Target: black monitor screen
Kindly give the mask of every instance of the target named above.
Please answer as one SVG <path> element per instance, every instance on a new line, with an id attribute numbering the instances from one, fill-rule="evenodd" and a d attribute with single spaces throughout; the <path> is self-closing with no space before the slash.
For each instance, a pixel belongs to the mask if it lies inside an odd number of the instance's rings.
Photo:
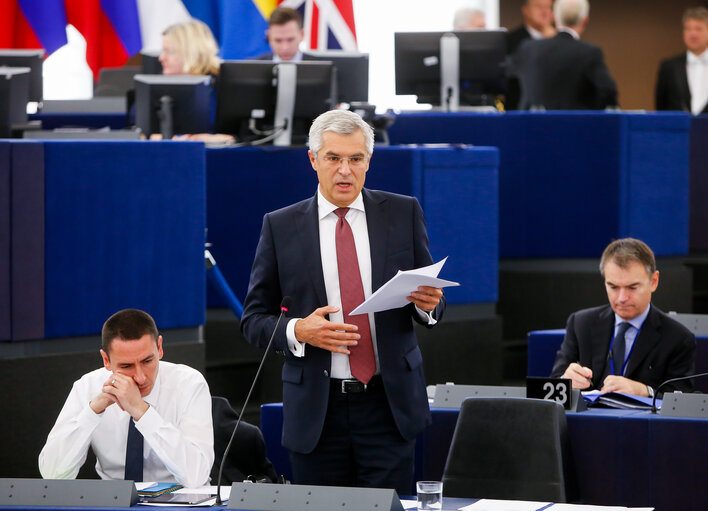
<path id="1" fill-rule="evenodd" d="M 336 97 L 338 102 L 368 102 L 369 76 L 369 55 L 365 53 L 346 52 L 337 50 L 309 51 L 302 57 L 307 61 L 331 61 L 336 69 Z"/>
<path id="2" fill-rule="evenodd" d="M 30 69 L 25 67 L 21 68 L 15 67 L 11 68 L 5 67 L 0 67 L 0 138 L 8 138 L 12 136 L 13 127 L 27 122 L 26 108 L 30 87 Z"/>
<path id="3" fill-rule="evenodd" d="M 440 67 L 440 39 L 444 34 L 453 33 L 459 40 L 459 54 L 460 104 L 477 104 L 481 96 L 493 96 L 505 92 L 506 30 L 469 30 L 469 31 L 402 33 L 395 33 L 395 74 L 396 94 L 413 94 L 418 96 L 418 102 L 440 105 L 440 90 L 441 84 Z"/>
<path id="4" fill-rule="evenodd" d="M 234 134 L 241 138 L 254 137 L 258 134 L 249 128 L 250 123 L 259 131 L 273 128 L 279 87 L 278 68 L 280 64 L 269 61 L 246 61 L 222 61 L 217 82 L 217 107 L 215 132 Z M 296 62 L 297 70 L 292 125 L 294 145 L 304 143 L 310 124 L 315 117 L 331 108 L 333 84 L 332 64 L 328 62 Z"/>
<path id="5" fill-rule="evenodd" d="M 172 133 L 179 134 L 204 133 L 210 131 L 211 77 L 199 75 L 145 75 L 139 74 L 134 76 L 135 84 L 135 116 L 136 124 L 146 135 L 161 133 L 159 113 L 163 104 L 163 98 L 169 98 L 171 104 L 172 126 Z"/>
<path id="6" fill-rule="evenodd" d="M 45 51 L 41 49 L 23 50 L 25 49 L 0 49 L 0 66 L 17 67 L 26 67 L 30 68 L 30 92 L 29 101 L 41 102 L 43 98 L 43 86 L 42 67 L 45 55 Z"/>
<path id="7" fill-rule="evenodd" d="M 161 62 L 159 61 L 160 51 L 151 51 L 145 50 L 140 52 L 141 58 L 141 74 L 162 74 L 163 70 Z"/>

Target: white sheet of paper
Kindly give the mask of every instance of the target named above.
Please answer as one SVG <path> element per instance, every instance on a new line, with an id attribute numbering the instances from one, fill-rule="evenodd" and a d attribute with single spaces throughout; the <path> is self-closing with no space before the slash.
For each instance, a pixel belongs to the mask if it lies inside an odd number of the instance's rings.
<path id="1" fill-rule="evenodd" d="M 403 507 L 403 509 L 407 510 L 410 509 L 417 509 L 417 500 L 415 500 L 401 499 L 401 503 Z"/>
<path id="2" fill-rule="evenodd" d="M 350 315 L 378 312 L 402 307 L 410 303 L 407 299 L 411 292 L 417 290 L 418 286 L 444 287 L 459 286 L 459 283 L 437 278 L 437 277 L 448 257 L 430 266 L 404 271 L 400 271 L 366 300 L 352 311 Z"/>
<path id="3" fill-rule="evenodd" d="M 654 507 L 635 507 L 611 506 L 589 505 L 558 503 L 548 508 L 549 511 L 619 511 L 623 510 L 632 511 L 653 511 Z"/>
<path id="4" fill-rule="evenodd" d="M 549 505 L 551 503 L 549 502 L 523 501 L 515 500 L 481 499 L 474 503 L 460 508 L 460 511 L 536 511 Z"/>

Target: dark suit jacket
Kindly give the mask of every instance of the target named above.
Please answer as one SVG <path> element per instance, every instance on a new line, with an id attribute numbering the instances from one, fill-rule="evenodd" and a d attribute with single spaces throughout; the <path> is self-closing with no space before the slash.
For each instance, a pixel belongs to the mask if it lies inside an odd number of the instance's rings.
<path id="1" fill-rule="evenodd" d="M 625 377 L 648 385 L 656 389 L 663 382 L 669 379 L 694 374 L 694 364 L 696 344 L 694 335 L 682 325 L 652 305 L 649 314 L 636 338 L 625 372 Z M 561 377 L 571 362 L 576 362 L 593 370 L 593 388 L 600 388 L 608 363 L 608 355 L 613 332 L 615 317 L 612 309 L 609 305 L 583 310 L 570 315 L 567 323 L 565 338 L 557 354 L 551 377 Z M 662 389 L 665 393 L 674 390 L 691 391 L 692 385 L 689 380 L 668 385 Z"/>
<path id="2" fill-rule="evenodd" d="M 678 56 L 662 61 L 659 68 L 655 96 L 656 110 L 673 110 L 691 112 L 691 96 L 687 77 L 686 66 L 687 57 L 685 52 Z M 708 113 L 708 105 L 707 103 L 701 113 Z"/>
<path id="3" fill-rule="evenodd" d="M 576 40 L 568 32 L 559 32 L 556 36 L 546 39 L 525 41 L 511 58 L 510 73 L 518 78 L 521 88 L 521 96 L 520 109 L 526 109 L 536 106 L 542 106 L 549 110 L 573 110 L 600 109 L 617 105 L 617 92 L 616 85 L 607 68 L 600 48 L 587 42 Z"/>
<path id="4" fill-rule="evenodd" d="M 507 54 L 509 55 L 513 54 L 520 45 L 526 40 L 531 38 L 531 36 L 527 29 L 525 25 L 521 25 L 521 26 L 514 30 L 507 33 Z"/>
<path id="5" fill-rule="evenodd" d="M 276 324 L 276 317 L 283 296 L 291 296 L 294 302 L 289 314 L 293 317 L 306 317 L 317 308 L 328 305 L 320 256 L 317 195 L 315 197 L 265 215 L 241 322 L 242 331 L 250 343 L 265 347 Z M 419 319 L 411 303 L 405 307 L 375 314 L 377 345 L 381 375 L 392 414 L 400 432 L 406 439 L 412 439 L 431 422 L 422 364 L 422 356 L 413 328 L 412 319 Z M 422 210 L 414 198 L 378 191 L 363 189 L 363 195 L 371 253 L 372 291 L 376 290 L 400 270 L 407 270 L 432 264 Z M 282 374 L 283 384 L 283 445 L 291 451 L 310 453 L 318 442 L 324 423 L 329 393 L 330 352 L 310 345 L 306 346 L 304 358 L 294 357 L 287 346 L 285 318 L 278 326 L 274 340 L 275 349 L 284 352 L 285 358 Z M 435 312 L 435 318 L 441 319 L 445 304 L 443 299 Z"/>

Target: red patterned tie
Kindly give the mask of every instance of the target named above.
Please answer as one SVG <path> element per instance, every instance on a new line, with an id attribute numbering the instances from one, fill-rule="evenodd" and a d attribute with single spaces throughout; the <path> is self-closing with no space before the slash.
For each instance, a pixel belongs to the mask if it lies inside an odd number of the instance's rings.
<path id="1" fill-rule="evenodd" d="M 376 367 L 371 336 L 368 314 L 349 316 L 350 312 L 364 301 L 364 294 L 359 267 L 354 239 L 351 227 L 345 218 L 349 208 L 339 208 L 334 212 L 339 218 L 336 228 L 335 237 L 342 309 L 345 323 L 357 325 L 360 336 L 357 346 L 350 347 L 350 354 L 349 358 L 352 375 L 366 385 L 374 374 Z"/>

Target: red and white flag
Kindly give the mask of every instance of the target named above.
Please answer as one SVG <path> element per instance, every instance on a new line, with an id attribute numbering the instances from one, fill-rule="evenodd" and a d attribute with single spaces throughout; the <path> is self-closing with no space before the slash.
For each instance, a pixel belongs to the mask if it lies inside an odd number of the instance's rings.
<path id="1" fill-rule="evenodd" d="M 330 49 L 341 49 L 347 51 L 356 51 L 357 47 L 353 5 L 353 0 L 281 0 L 278 5 L 299 10 L 303 16 L 305 35 L 305 42 L 307 49 L 325 50 Z"/>

